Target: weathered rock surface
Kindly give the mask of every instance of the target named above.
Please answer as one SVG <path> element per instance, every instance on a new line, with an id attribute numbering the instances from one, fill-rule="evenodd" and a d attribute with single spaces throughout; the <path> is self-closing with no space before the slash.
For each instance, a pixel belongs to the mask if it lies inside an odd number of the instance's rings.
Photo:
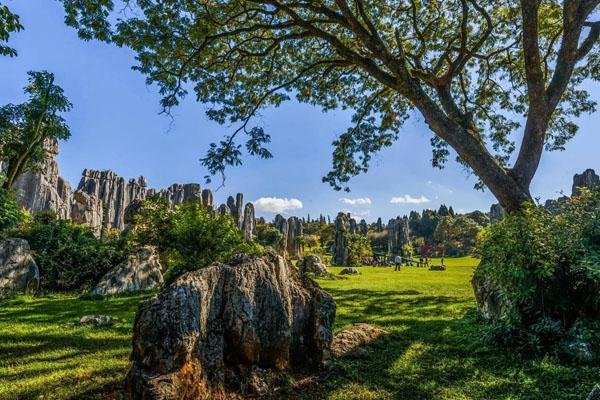
<path id="1" fill-rule="evenodd" d="M 242 229 L 244 233 L 245 240 L 252 240 L 254 236 L 255 232 L 255 225 L 256 223 L 254 205 L 251 203 L 247 203 L 244 208 L 243 217 Z"/>
<path id="2" fill-rule="evenodd" d="M 489 216 L 490 216 L 490 220 L 492 223 L 500 220 L 504 217 L 505 213 L 505 211 L 501 205 L 497 203 L 491 206 Z"/>
<path id="3" fill-rule="evenodd" d="M 264 389 L 264 371 L 278 371 L 300 367 L 317 367 L 329 358 L 335 312 L 335 302 L 309 278 L 304 278 L 280 256 L 269 255 L 261 258 L 242 258 L 230 265 L 217 265 L 183 275 L 157 297 L 141 304 L 136 315 L 133 339 L 132 366 L 126 380 L 127 391 L 133 399 L 204 399 L 231 398 L 226 394 L 231 391 L 251 396 Z"/>
<path id="4" fill-rule="evenodd" d="M 365 220 L 363 219 L 359 222 L 358 226 L 358 230 L 361 235 L 367 235 L 368 233 L 368 226 Z"/>
<path id="5" fill-rule="evenodd" d="M 302 247 L 300 239 L 303 235 L 303 223 L 298 217 L 291 217 L 286 219 L 282 216 L 277 214 L 274 221 L 274 226 L 279 230 L 283 237 L 281 246 L 281 250 L 290 257 L 300 257 L 302 252 Z"/>
<path id="6" fill-rule="evenodd" d="M 46 211 L 52 211 L 56 213 L 58 217 L 64 219 L 69 218 L 70 212 L 72 194 L 70 186 L 63 178 L 59 176 L 59 170 L 56 158 L 59 152 L 59 144 L 55 141 L 45 141 L 46 158 L 39 171 L 25 172 L 17 178 L 13 187 L 17 195 L 22 206 L 35 213 Z"/>
<path id="7" fill-rule="evenodd" d="M 22 239 L 11 238 L 9 239 L 0 239 L 0 292 L 6 293 L 8 292 L 25 291 L 33 293 L 38 289 L 40 280 L 38 268 L 32 256 L 29 244 L 26 240 Z"/>
<path id="8" fill-rule="evenodd" d="M 492 320 L 500 320 L 508 308 L 508 305 L 504 303 L 500 295 L 498 287 L 491 279 L 476 271 L 476 272 L 472 280 L 472 283 L 479 312 L 484 318 Z"/>
<path id="9" fill-rule="evenodd" d="M 600 385 L 596 385 L 592 390 L 589 395 L 588 394 L 587 400 L 600 400 Z"/>
<path id="10" fill-rule="evenodd" d="M 140 248 L 134 249 L 128 257 L 127 261 L 107 273 L 92 291 L 92 293 L 100 295 L 127 293 L 132 293 L 150 290 L 157 288 L 162 285 L 163 281 L 162 270 L 159 260 L 158 254 L 155 248 L 150 246 L 146 246 Z"/>
<path id="11" fill-rule="evenodd" d="M 89 325 L 99 327 L 105 327 L 113 325 L 113 321 L 112 317 L 103 315 L 86 315 L 82 317 L 79 321 L 80 325 Z"/>
<path id="12" fill-rule="evenodd" d="M 345 268 L 341 270 L 339 274 L 342 275 L 354 275 L 359 274 L 359 272 L 356 268 L 350 267 L 349 268 Z"/>
<path id="13" fill-rule="evenodd" d="M 329 272 L 327 268 L 318 255 L 308 255 L 301 258 L 298 262 L 297 266 L 301 274 L 305 275 L 308 274 L 313 274 L 316 276 L 328 276 Z"/>
<path id="14" fill-rule="evenodd" d="M 388 242 L 388 254 L 397 255 L 402 254 L 402 247 L 410 242 L 410 236 L 409 221 L 407 216 L 401 217 L 398 217 L 389 221 L 387 226 Z"/>
<path id="15" fill-rule="evenodd" d="M 158 196 L 167 200 L 171 206 L 179 205 L 184 203 L 192 199 L 197 199 L 202 200 L 202 194 L 200 185 L 195 183 L 179 184 L 177 183 L 172 185 L 166 189 L 163 189 L 158 192 Z"/>
<path id="16" fill-rule="evenodd" d="M 580 188 L 585 188 L 589 189 L 600 186 L 600 178 L 593 169 L 587 169 L 581 174 L 575 174 L 573 178 L 572 192 L 572 196 L 577 196 L 581 194 Z"/>
<path id="17" fill-rule="evenodd" d="M 347 250 L 348 241 L 347 237 L 351 232 L 350 218 L 348 214 L 340 212 L 337 216 L 334 223 L 335 235 L 333 249 L 332 265 L 346 265 L 348 260 L 348 248 Z"/>
<path id="18" fill-rule="evenodd" d="M 103 203 L 96 197 L 87 193 L 78 190 L 73 195 L 73 199 L 71 207 L 70 219 L 77 223 L 84 224 L 88 224 L 97 235 L 100 235 L 103 225 Z"/>

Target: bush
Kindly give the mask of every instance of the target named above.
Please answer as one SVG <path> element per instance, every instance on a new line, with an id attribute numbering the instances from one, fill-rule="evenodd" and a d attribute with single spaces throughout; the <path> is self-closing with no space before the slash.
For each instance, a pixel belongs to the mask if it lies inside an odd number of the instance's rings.
<path id="1" fill-rule="evenodd" d="M 31 220 L 10 235 L 26 239 L 29 243 L 40 271 L 41 285 L 42 289 L 60 291 L 89 290 L 106 272 L 126 259 L 127 247 L 124 241 L 116 236 L 102 240 L 95 237 L 91 229 L 87 226 L 75 224 L 69 221 L 59 220 L 54 213 L 45 212 L 35 215 Z"/>
<path id="2" fill-rule="evenodd" d="M 577 335 L 572 328 L 583 331 L 582 325 L 589 326 L 584 321 L 600 319 L 600 191 L 593 191 L 565 202 L 557 213 L 553 214 L 541 207 L 527 206 L 523 214 L 508 214 L 503 220 L 484 229 L 480 237 L 478 252 L 482 260 L 475 274 L 475 280 L 481 279 L 493 287 L 502 306 L 502 314 L 493 316 L 496 331 L 513 333 L 507 337 L 512 337 L 515 344 L 526 345 L 542 350 L 555 349 L 557 344 Z M 590 333 L 586 330 L 588 336 L 598 334 L 593 326 Z M 498 328 L 499 323 L 506 328 Z"/>
<path id="3" fill-rule="evenodd" d="M 198 201 L 192 200 L 171 210 L 166 200 L 156 199 L 151 199 L 146 201 L 139 214 L 134 217 L 135 225 L 132 239 L 136 244 L 157 246 L 159 250 L 163 264 L 166 268 L 166 281 L 170 282 L 185 272 L 194 270 L 208 266 L 216 262 L 225 262 L 237 253 L 243 253 L 251 255 L 260 254 L 264 251 L 261 245 L 245 240 L 243 234 L 235 225 L 230 216 L 214 215 Z"/>
<path id="4" fill-rule="evenodd" d="M 360 234 L 349 234 L 347 237 L 348 263 L 348 266 L 354 267 L 362 265 L 365 258 L 372 257 L 373 254 L 370 241 L 368 237 Z"/>
<path id="5" fill-rule="evenodd" d="M 16 196 L 13 192 L 0 187 L 0 235 L 4 235 L 5 232 L 18 226 L 24 219 L 24 213 L 17 200 Z"/>
<path id="6" fill-rule="evenodd" d="M 268 224 L 256 224 L 256 239 L 258 243 L 266 247 L 269 247 L 273 249 L 280 249 L 282 245 L 283 241 L 283 234 L 276 228 L 272 225 Z"/>

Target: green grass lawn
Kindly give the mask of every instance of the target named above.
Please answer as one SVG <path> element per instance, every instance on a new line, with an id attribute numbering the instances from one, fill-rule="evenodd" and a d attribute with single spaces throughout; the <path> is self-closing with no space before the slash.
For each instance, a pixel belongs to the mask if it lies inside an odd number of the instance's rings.
<path id="1" fill-rule="evenodd" d="M 405 266 L 399 273 L 390 268 L 361 267 L 361 275 L 337 280 L 319 280 L 320 284 L 334 296 L 338 306 L 337 332 L 349 324 L 364 322 L 378 325 L 390 333 L 371 344 L 360 358 L 347 357 L 333 362 L 330 370 L 317 391 L 307 391 L 303 396 L 312 399 L 474 399 L 489 400 L 504 399 L 583 400 L 595 383 L 600 383 L 599 367 L 561 364 L 551 358 L 525 358 L 512 352 L 486 346 L 479 338 L 470 281 L 475 259 L 447 259 L 448 270 L 440 273 Z M 108 398 L 122 380 L 127 369 L 132 321 L 138 303 L 147 296 L 119 297 L 101 301 L 81 300 L 77 296 L 57 295 L 38 298 L 21 297 L 0 301 L 0 399 L 53 399 Z M 101 329 L 76 326 L 76 322 L 83 314 L 104 314 L 114 316 L 117 322 L 113 327 Z M 332 268 L 336 274 L 340 268 Z"/>

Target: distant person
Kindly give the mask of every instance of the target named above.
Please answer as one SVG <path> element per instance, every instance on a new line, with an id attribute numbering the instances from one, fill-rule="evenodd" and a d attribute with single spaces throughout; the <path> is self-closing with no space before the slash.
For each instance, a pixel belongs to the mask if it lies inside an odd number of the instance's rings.
<path id="1" fill-rule="evenodd" d="M 398 255 L 397 255 L 394 260 L 395 262 L 395 271 L 400 271 L 401 267 L 402 259 L 403 258 Z"/>

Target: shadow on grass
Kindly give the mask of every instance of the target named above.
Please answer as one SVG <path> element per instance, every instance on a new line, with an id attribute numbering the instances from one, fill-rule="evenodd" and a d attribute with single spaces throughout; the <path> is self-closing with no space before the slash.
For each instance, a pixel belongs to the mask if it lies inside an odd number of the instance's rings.
<path id="1" fill-rule="evenodd" d="M 3 300 L 0 307 L 0 387 L 4 386 L 5 394 L 14 399 L 59 398 L 56 394 L 49 396 L 60 388 L 72 386 L 73 398 L 108 398 L 103 394 L 105 387 L 119 386 L 124 374 L 123 361 L 127 359 L 131 346 L 131 333 L 134 314 L 140 302 L 152 295 L 144 295 L 117 297 L 95 301 L 84 300 L 73 296 L 60 296 L 40 298 L 23 297 Z M 115 324 L 110 327 L 97 327 L 79 326 L 78 321 L 84 315 L 108 315 L 114 318 Z M 15 385 L 15 391 L 6 391 L 11 385 Z M 45 377 L 54 376 L 50 380 Z"/>
<path id="2" fill-rule="evenodd" d="M 405 400 L 446 399 L 582 399 L 600 377 L 595 367 L 560 365 L 557 361 L 531 358 L 488 346 L 481 338 L 473 301 L 469 298 L 446 296 L 420 296 L 416 293 L 375 291 L 355 289 L 343 290 L 329 289 L 341 311 L 336 322 L 336 331 L 348 325 L 362 322 L 371 323 L 387 329 L 390 333 L 365 347 L 367 351 L 359 358 L 345 357 L 333 361 L 329 370 L 316 392 L 304 395 L 304 399 L 401 399 Z"/>

